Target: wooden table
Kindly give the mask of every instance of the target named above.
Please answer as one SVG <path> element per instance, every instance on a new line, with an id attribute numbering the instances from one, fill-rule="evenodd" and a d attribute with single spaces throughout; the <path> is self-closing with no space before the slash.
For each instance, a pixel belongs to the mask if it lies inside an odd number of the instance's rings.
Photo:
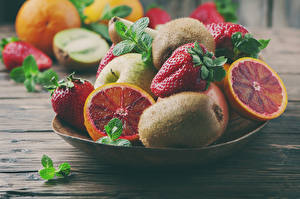
<path id="1" fill-rule="evenodd" d="M 282 116 L 272 121 L 259 133 L 260 135 L 247 145 L 243 150 L 229 158 L 205 167 L 200 167 L 192 171 L 183 169 L 176 172 L 158 171 L 152 171 L 131 169 L 113 168 L 99 164 L 91 157 L 66 143 L 52 131 L 51 124 L 54 114 L 51 107 L 49 93 L 27 93 L 23 85 L 18 84 L 9 79 L 9 75 L 2 64 L 0 68 L 0 153 L 0 198 L 6 198 L 15 197 L 28 198 L 33 196 L 37 198 L 186 198 L 300 198 L 300 192 L 300 65 L 298 60 L 300 56 L 300 30 L 293 29 L 253 30 L 259 38 L 272 38 L 271 44 L 264 52 L 264 58 L 281 76 L 288 90 L 289 101 L 287 109 Z M 50 156 L 56 164 L 68 161 L 72 167 L 72 175 L 68 178 L 46 182 L 40 178 L 37 172 L 41 167 L 40 161 L 43 154 Z M 0 27 L 0 37 L 14 35 L 13 28 L 10 26 Z M 67 72 L 61 66 L 56 65 L 54 68 L 62 78 Z M 95 73 L 81 74 L 79 75 L 94 81 Z"/>

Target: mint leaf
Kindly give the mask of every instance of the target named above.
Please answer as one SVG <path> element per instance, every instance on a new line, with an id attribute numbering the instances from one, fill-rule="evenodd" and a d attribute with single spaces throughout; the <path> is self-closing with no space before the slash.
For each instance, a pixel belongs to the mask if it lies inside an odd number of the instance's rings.
<path id="1" fill-rule="evenodd" d="M 92 23 L 88 25 L 89 29 L 99 34 L 108 41 L 111 41 L 109 34 L 107 25 L 102 24 L 98 23 Z"/>
<path id="2" fill-rule="evenodd" d="M 106 4 L 106 6 L 104 8 L 103 15 L 102 13 L 101 20 L 109 20 L 113 17 L 115 16 L 123 18 L 129 16 L 131 14 L 132 10 L 132 8 L 126 5 L 123 5 L 117 6 L 111 9 L 109 5 L 110 4 Z"/>
<path id="3" fill-rule="evenodd" d="M 55 171 L 56 176 L 61 177 L 65 177 L 69 175 L 71 170 L 71 168 L 70 164 L 66 163 L 62 163 L 61 165 L 60 163 L 58 170 Z"/>
<path id="4" fill-rule="evenodd" d="M 108 124 L 104 127 L 106 132 L 111 139 L 112 140 L 114 140 L 120 137 L 122 133 L 123 127 L 122 122 L 121 120 L 117 118 L 114 118 L 110 120 Z"/>
<path id="5" fill-rule="evenodd" d="M 119 21 L 118 20 L 115 24 L 115 29 L 119 36 L 124 40 L 129 38 L 127 34 L 127 30 L 128 30 L 127 26 L 123 23 Z"/>
<path id="6" fill-rule="evenodd" d="M 28 92 L 35 92 L 36 91 L 35 86 L 35 82 L 33 77 L 29 77 L 31 78 L 27 78 L 24 82 L 24 84 Z"/>
<path id="7" fill-rule="evenodd" d="M 17 68 L 13 68 L 9 75 L 11 76 L 9 77 L 15 81 L 15 82 L 20 83 L 24 83 L 25 79 L 25 75 L 24 72 L 23 67 L 15 67 Z"/>
<path id="8" fill-rule="evenodd" d="M 42 164 L 44 168 L 53 167 L 53 163 L 51 158 L 46 155 L 43 155 L 41 161 Z"/>
<path id="9" fill-rule="evenodd" d="M 51 167 L 49 167 L 39 170 L 39 174 L 43 179 L 48 180 L 53 179 L 55 176 L 55 168 Z"/>
<path id="10" fill-rule="evenodd" d="M 148 17 L 144 17 L 142 18 L 141 18 L 130 26 L 131 33 L 132 31 L 137 39 L 138 38 L 139 38 L 143 32 L 144 32 L 146 27 L 147 27 L 149 23 L 149 19 Z"/>
<path id="11" fill-rule="evenodd" d="M 132 146 L 129 140 L 123 139 L 118 139 L 114 141 L 115 145 L 120 146 Z"/>
<path id="12" fill-rule="evenodd" d="M 109 144 L 113 141 L 109 138 L 111 137 L 105 136 L 103 137 L 102 137 L 96 141 L 96 143 Z"/>
<path id="13" fill-rule="evenodd" d="M 84 14 L 84 10 L 87 6 L 91 5 L 94 1 L 95 0 L 69 0 L 75 7 L 77 10 L 80 16 L 81 22 L 83 26 L 84 23 L 85 18 L 86 20 L 86 16 Z"/>
<path id="14" fill-rule="evenodd" d="M 37 83 L 44 86 L 48 86 L 52 84 L 53 81 L 58 81 L 58 76 L 56 72 L 51 69 L 48 69 L 48 70 L 41 72 L 37 74 L 37 80 L 36 78 Z"/>
<path id="15" fill-rule="evenodd" d="M 141 43 L 148 49 L 152 48 L 152 43 L 153 39 L 150 35 L 145 32 L 142 32 L 139 38 L 138 37 L 138 42 Z"/>
<path id="16" fill-rule="evenodd" d="M 23 62 L 23 68 L 26 80 L 28 78 L 30 78 L 35 75 L 39 73 L 38 67 L 36 63 L 35 58 L 31 55 L 30 55 L 26 57 Z"/>
<path id="17" fill-rule="evenodd" d="M 115 56 L 119 56 L 130 52 L 136 47 L 136 44 L 132 41 L 128 40 L 124 40 L 115 45 L 114 50 L 113 48 L 113 53 Z"/>

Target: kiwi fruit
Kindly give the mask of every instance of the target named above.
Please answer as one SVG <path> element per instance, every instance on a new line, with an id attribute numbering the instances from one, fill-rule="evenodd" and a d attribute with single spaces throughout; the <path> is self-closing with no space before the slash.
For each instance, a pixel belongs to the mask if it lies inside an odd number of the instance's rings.
<path id="1" fill-rule="evenodd" d="M 159 32 L 153 41 L 152 46 L 153 64 L 158 70 L 163 64 L 171 55 L 175 49 L 185 44 L 197 41 L 201 43 L 206 47 L 209 52 L 215 52 L 215 45 L 214 38 L 206 28 L 204 24 L 199 21 L 195 19 L 189 18 L 180 18 L 171 21 L 167 23 L 160 27 Z"/>
<path id="2" fill-rule="evenodd" d="M 226 125 L 223 125 L 224 121 L 222 110 L 215 102 L 212 98 L 204 94 L 197 92 L 182 92 L 177 94 L 161 99 L 156 103 L 147 108 L 142 114 L 139 121 L 138 128 L 140 139 L 145 147 L 179 147 L 177 148 L 186 147 L 201 147 L 206 146 L 214 142 L 222 135 L 226 128 Z"/>
<path id="3" fill-rule="evenodd" d="M 94 32 L 81 28 L 75 28 L 71 29 L 64 30 L 56 34 L 53 40 L 53 47 L 55 55 L 59 62 L 59 63 L 72 70 L 85 70 L 97 66 L 102 58 L 108 50 L 109 46 L 105 40 L 99 35 Z"/>

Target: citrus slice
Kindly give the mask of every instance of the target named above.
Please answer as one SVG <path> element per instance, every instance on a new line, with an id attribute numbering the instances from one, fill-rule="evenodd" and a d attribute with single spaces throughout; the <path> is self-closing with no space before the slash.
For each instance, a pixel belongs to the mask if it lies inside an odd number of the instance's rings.
<path id="1" fill-rule="evenodd" d="M 129 140 L 130 141 L 137 141 L 139 137 L 138 134 L 138 125 L 140 117 L 144 110 L 151 105 L 155 103 L 154 99 L 150 95 L 140 88 L 136 86 L 130 84 L 124 83 L 114 83 L 110 84 L 106 84 L 98 88 L 91 93 L 86 100 L 84 108 L 84 122 L 88 132 L 92 139 L 95 141 L 102 137 L 106 135 L 104 127 L 112 118 L 117 118 L 121 120 L 123 125 L 123 130 L 122 134 L 120 138 Z"/>
<path id="2" fill-rule="evenodd" d="M 224 81 L 224 89 L 229 102 L 236 111 L 249 118 L 263 121 L 275 118 L 281 115 L 285 110 L 287 103 L 287 94 L 286 89 L 282 81 L 276 72 L 263 61 L 252 58 L 247 57 L 236 60 L 230 67 Z"/>

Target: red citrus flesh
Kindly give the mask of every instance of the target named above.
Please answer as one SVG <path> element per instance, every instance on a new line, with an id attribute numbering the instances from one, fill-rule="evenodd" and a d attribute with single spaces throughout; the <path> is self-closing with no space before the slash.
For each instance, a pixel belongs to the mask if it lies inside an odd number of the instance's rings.
<path id="1" fill-rule="evenodd" d="M 113 118 L 118 118 L 122 121 L 123 125 L 123 130 L 122 134 L 120 138 L 127 139 L 131 141 L 135 141 L 139 139 L 138 132 L 138 123 L 141 115 L 145 109 L 155 102 L 152 97 L 140 88 L 129 84 L 123 83 L 115 83 L 111 84 L 107 84 L 95 90 L 87 99 L 85 105 L 84 111 L 85 121 L 85 125 L 91 137 L 95 141 L 104 136 L 107 136 L 104 130 L 104 126 Z"/>
<path id="2" fill-rule="evenodd" d="M 267 64 L 260 60 L 251 58 L 242 58 L 233 63 L 229 69 L 228 74 L 225 81 L 225 91 L 231 105 L 244 115 L 248 116 L 254 119 L 263 120 L 268 120 L 277 117 L 284 112 L 287 104 L 287 95 L 286 90 L 282 81 L 275 71 L 272 70 Z"/>

